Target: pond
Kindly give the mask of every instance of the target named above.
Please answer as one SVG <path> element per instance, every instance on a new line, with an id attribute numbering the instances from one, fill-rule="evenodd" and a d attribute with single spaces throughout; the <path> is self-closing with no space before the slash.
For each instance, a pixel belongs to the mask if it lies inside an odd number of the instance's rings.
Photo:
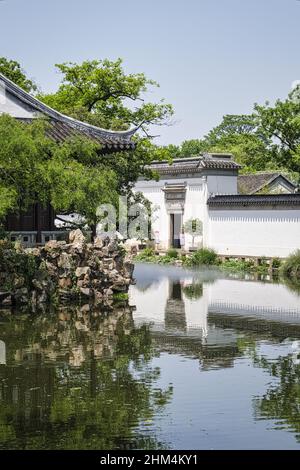
<path id="1" fill-rule="evenodd" d="M 243 278 L 211 270 L 192 271 L 179 268 L 137 264 L 135 270 L 136 284 L 130 288 L 129 303 L 121 302 L 111 310 L 93 311 L 88 305 L 59 308 L 42 313 L 0 310 L 0 449 L 300 449 L 300 295 L 287 286 L 279 283 Z"/>

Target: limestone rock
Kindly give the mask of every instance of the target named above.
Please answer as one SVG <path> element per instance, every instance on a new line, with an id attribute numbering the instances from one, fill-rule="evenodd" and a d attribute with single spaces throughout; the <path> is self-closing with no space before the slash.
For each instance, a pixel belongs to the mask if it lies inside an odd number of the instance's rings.
<path id="1" fill-rule="evenodd" d="M 85 237 L 80 229 L 78 229 L 71 231 L 69 234 L 69 242 L 74 245 L 82 245 L 86 242 Z"/>
<path id="2" fill-rule="evenodd" d="M 80 288 L 80 293 L 85 296 L 88 296 L 88 298 L 91 294 L 91 290 L 88 288 Z"/>
<path id="3" fill-rule="evenodd" d="M 58 267 L 69 270 L 70 268 L 71 270 L 72 264 L 70 258 L 70 257 L 67 253 L 63 252 L 62 252 L 57 261 L 57 263 Z"/>
<path id="4" fill-rule="evenodd" d="M 132 281 L 133 266 L 129 256 L 124 257 L 119 248 L 117 240 L 104 239 L 97 237 L 93 243 L 87 243 L 83 234 L 80 230 L 75 230 L 70 233 L 70 243 L 52 240 L 46 243 L 44 247 L 31 249 L 19 248 L 18 255 L 26 257 L 34 256 L 35 260 L 32 266 L 33 272 L 28 279 L 28 272 L 24 273 L 18 270 L 21 264 L 16 267 L 16 272 L 9 261 L 13 256 L 11 247 L 1 251 L 1 266 L 7 266 L 7 270 L 0 272 L 0 285 L 5 283 L 11 286 L 7 291 L 0 293 L 0 305 L 29 304 L 33 311 L 45 309 L 46 303 L 55 295 L 62 303 L 85 298 L 86 302 L 98 304 L 105 303 L 110 305 L 113 301 L 113 292 L 125 292 Z M 24 264 L 26 267 L 27 259 Z"/>
<path id="5" fill-rule="evenodd" d="M 89 266 L 86 266 L 82 267 L 77 267 L 75 272 L 75 276 L 80 279 L 84 278 L 85 276 L 90 274 L 91 270 Z"/>
<path id="6" fill-rule="evenodd" d="M 94 247 L 98 249 L 102 249 L 104 245 L 103 239 L 101 237 L 97 236 L 94 240 Z"/>
<path id="7" fill-rule="evenodd" d="M 63 277 L 65 278 L 60 278 L 58 282 L 60 288 L 65 289 L 72 287 L 72 282 L 71 278 L 67 277 Z"/>

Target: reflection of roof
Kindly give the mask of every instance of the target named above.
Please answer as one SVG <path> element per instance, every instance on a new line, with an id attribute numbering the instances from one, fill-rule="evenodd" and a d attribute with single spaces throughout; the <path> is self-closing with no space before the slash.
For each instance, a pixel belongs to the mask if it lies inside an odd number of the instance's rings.
<path id="1" fill-rule="evenodd" d="M 258 206 L 275 205 L 296 206 L 300 206 L 300 193 L 294 193 L 290 194 L 285 194 L 247 195 L 222 195 L 212 196 L 208 199 L 207 203 L 210 207 L 233 206 L 249 206 L 253 205 Z"/>
<path id="2" fill-rule="evenodd" d="M 292 192 L 296 189 L 296 185 L 292 182 L 284 175 L 278 172 L 261 172 L 261 173 L 241 175 L 238 176 L 238 192 L 242 194 L 253 194 L 277 183 L 278 182 L 282 182 L 286 189 Z"/>
<path id="3" fill-rule="evenodd" d="M 172 162 L 164 161 L 155 161 L 148 167 L 157 171 L 161 174 L 198 173 L 204 170 L 220 170 L 218 169 L 227 170 L 238 170 L 241 166 L 232 160 L 232 154 L 204 154 L 197 157 L 183 158 L 174 159 Z"/>
<path id="4" fill-rule="evenodd" d="M 50 128 L 48 132 L 49 136 L 58 141 L 62 141 L 71 136 L 80 135 L 91 138 L 105 147 L 109 149 L 126 149 L 133 148 L 134 144 L 131 139 L 137 128 L 126 131 L 113 131 L 100 128 L 77 120 L 56 111 L 43 103 L 25 91 L 1 74 L 0 75 L 0 82 L 5 86 L 5 91 L 11 94 L 36 113 L 39 113 L 50 119 Z M 21 119 L 30 123 L 32 118 Z"/>

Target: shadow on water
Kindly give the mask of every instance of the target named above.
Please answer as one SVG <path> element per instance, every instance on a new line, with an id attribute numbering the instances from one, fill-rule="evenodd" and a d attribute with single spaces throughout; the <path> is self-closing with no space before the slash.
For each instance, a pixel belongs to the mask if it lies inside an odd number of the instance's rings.
<path id="1" fill-rule="evenodd" d="M 298 294 L 279 283 L 228 275 L 216 270 L 196 271 L 140 264 L 135 269 L 136 285 L 131 287 L 129 304 L 117 304 L 109 311 L 95 311 L 87 306 L 63 308 L 38 315 L 30 312 L 0 311 L 0 448 L 102 449 L 131 448 L 198 448 L 300 448 L 300 303 Z"/>

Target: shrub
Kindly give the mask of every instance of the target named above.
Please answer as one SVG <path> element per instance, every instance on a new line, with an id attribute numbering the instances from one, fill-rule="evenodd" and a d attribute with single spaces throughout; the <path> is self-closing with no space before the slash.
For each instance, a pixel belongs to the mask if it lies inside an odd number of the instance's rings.
<path id="1" fill-rule="evenodd" d="M 217 254 L 214 250 L 206 248 L 202 248 L 194 252 L 191 256 L 186 258 L 185 263 L 188 266 L 213 265 L 214 265 L 218 264 L 217 259 Z"/>
<path id="2" fill-rule="evenodd" d="M 155 259 L 155 253 L 153 249 L 154 248 L 146 248 L 140 252 L 136 257 L 136 260 L 145 261 L 151 261 Z"/>
<path id="3" fill-rule="evenodd" d="M 297 251 L 289 256 L 284 262 L 282 266 L 281 271 L 284 277 L 292 278 L 296 279 L 300 279 L 300 250 L 297 250 Z"/>
<path id="4" fill-rule="evenodd" d="M 169 264 L 173 262 L 175 258 L 173 258 L 169 256 L 165 255 L 167 256 L 163 256 L 159 257 L 158 263 L 159 262 L 161 264 Z"/>
<path id="5" fill-rule="evenodd" d="M 279 269 L 281 267 L 282 263 L 281 259 L 277 258 L 273 258 L 273 262 L 272 265 L 273 269 Z"/>
<path id="6" fill-rule="evenodd" d="M 166 256 L 170 258 L 176 258 L 178 257 L 178 253 L 176 249 L 169 249 L 167 252 Z"/>
<path id="7" fill-rule="evenodd" d="M 222 269 L 224 269 L 230 271 L 248 272 L 254 270 L 255 266 L 253 260 L 249 260 L 247 261 L 239 259 L 227 259 L 229 260 L 225 260 L 222 264 Z"/>

